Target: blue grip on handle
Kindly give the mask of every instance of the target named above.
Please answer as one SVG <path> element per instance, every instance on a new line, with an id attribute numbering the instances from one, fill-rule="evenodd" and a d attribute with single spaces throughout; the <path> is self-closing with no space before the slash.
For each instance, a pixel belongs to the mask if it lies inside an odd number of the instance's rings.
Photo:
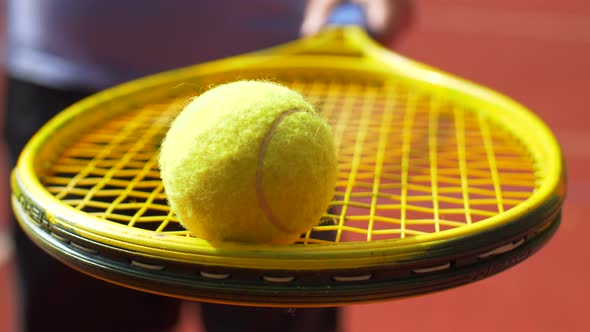
<path id="1" fill-rule="evenodd" d="M 327 21 L 327 25 L 331 25 L 335 26 L 342 25 L 356 25 L 362 27 L 366 31 L 368 31 L 368 26 L 365 15 L 363 9 L 360 5 L 356 4 L 349 3 L 345 3 L 340 5 L 333 10 L 330 16 Z"/>

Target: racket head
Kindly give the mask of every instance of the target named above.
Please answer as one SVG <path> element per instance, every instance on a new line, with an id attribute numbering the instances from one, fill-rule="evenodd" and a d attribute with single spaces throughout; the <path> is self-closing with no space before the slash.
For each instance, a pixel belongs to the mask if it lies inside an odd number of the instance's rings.
<path id="1" fill-rule="evenodd" d="M 395 54 L 374 43 L 361 29 L 349 27 L 328 29 L 320 35 L 267 50 L 155 75 L 105 90 L 70 107 L 44 126 L 24 149 L 12 177 L 14 210 L 23 228 L 45 251 L 78 270 L 114 283 L 151 292 L 190 299 L 237 304 L 285 306 L 319 306 L 372 301 L 420 294 L 468 283 L 494 274 L 522 261 L 548 241 L 558 226 L 565 189 L 562 155 L 556 140 L 544 123 L 523 106 L 495 92 Z M 321 224 L 290 246 L 275 246 L 230 244 L 217 248 L 183 230 L 168 207 L 156 164 L 158 146 L 170 123 L 188 99 L 217 84 L 239 79 L 267 79 L 280 82 L 303 93 L 332 125 L 339 153 L 340 174 L 334 199 Z"/>

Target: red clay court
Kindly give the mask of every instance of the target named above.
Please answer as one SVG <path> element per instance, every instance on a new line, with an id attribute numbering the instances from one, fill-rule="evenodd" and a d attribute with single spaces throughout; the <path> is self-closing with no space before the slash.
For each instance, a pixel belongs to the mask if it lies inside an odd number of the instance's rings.
<path id="1" fill-rule="evenodd" d="M 566 331 L 570 332 L 590 330 L 586 314 L 587 299 L 590 295 L 590 250 L 585 248 L 585 234 L 590 232 L 590 225 L 585 219 L 590 213 L 587 195 L 590 189 L 590 118 L 585 95 L 590 84 L 590 2 L 583 0 L 417 0 L 417 15 L 411 30 L 400 39 L 394 49 L 399 53 L 497 90 L 513 98 L 531 109 L 549 125 L 562 145 L 567 164 L 568 192 L 563 211 L 562 225 L 553 239 L 544 249 L 522 264 L 491 278 L 444 292 L 408 299 L 345 307 L 343 312 L 344 332 L 427 331 Z M 14 283 L 10 261 L 0 254 L 0 331 L 15 331 Z M 201 331 L 198 319 L 187 304 L 187 313 L 178 328 L 178 332 Z M 0 210 L 7 211 L 7 198 L 2 196 Z"/>

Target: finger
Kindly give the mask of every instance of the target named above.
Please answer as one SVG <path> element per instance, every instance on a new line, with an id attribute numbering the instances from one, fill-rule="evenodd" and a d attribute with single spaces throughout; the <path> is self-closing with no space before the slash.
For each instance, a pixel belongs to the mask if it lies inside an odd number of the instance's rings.
<path id="1" fill-rule="evenodd" d="M 308 0 L 307 3 L 303 22 L 301 26 L 300 33 L 303 36 L 309 36 L 317 34 L 326 23 L 333 9 L 343 1 L 339 0 Z"/>
<path id="2" fill-rule="evenodd" d="M 412 15 L 413 0 L 353 0 L 351 1 L 364 7 L 368 28 L 372 35 L 380 42 L 386 44 L 390 43 L 396 34 L 406 27 Z"/>

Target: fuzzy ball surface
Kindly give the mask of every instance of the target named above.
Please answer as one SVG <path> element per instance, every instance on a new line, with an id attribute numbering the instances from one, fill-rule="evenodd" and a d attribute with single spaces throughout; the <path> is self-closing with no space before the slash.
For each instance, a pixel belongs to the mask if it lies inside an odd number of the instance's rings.
<path id="1" fill-rule="evenodd" d="M 214 244 L 226 242 L 287 244 L 295 242 L 301 235 L 319 223 L 333 197 L 337 174 L 337 158 L 331 129 L 302 95 L 282 85 L 263 81 L 239 81 L 214 87 L 190 101 L 173 122 L 162 143 L 159 158 L 161 176 L 169 204 L 181 223 L 190 233 Z"/>

